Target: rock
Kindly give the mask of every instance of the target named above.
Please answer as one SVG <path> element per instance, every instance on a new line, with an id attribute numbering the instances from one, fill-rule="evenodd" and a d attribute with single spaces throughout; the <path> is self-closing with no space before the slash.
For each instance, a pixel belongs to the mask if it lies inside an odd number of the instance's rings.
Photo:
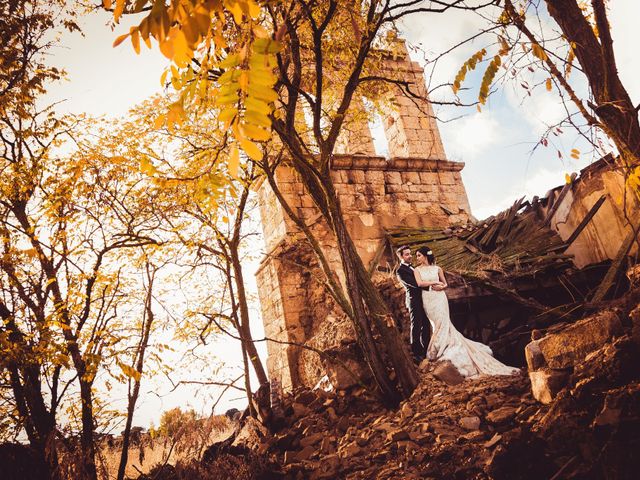
<path id="1" fill-rule="evenodd" d="M 317 449 L 311 446 L 307 446 L 300 451 L 296 453 L 295 457 L 297 461 L 303 461 L 308 459 L 314 454 L 317 452 Z"/>
<path id="2" fill-rule="evenodd" d="M 462 438 L 469 441 L 479 441 L 479 440 L 484 438 L 485 437 L 485 433 L 479 430 L 469 432 L 461 437 Z"/>
<path id="3" fill-rule="evenodd" d="M 301 403 L 295 402 L 291 405 L 294 411 L 294 415 L 299 418 L 307 415 L 310 413 L 310 409 L 305 405 Z"/>
<path id="4" fill-rule="evenodd" d="M 330 406 L 326 410 L 326 412 L 330 420 L 333 421 L 337 420 L 337 418 L 338 418 L 334 408 Z"/>
<path id="5" fill-rule="evenodd" d="M 612 426 L 620 424 L 621 417 L 622 413 L 621 409 L 615 400 L 615 396 L 607 396 L 607 397 L 601 411 L 598 414 L 593 421 L 593 426 Z"/>
<path id="6" fill-rule="evenodd" d="M 323 454 L 333 453 L 336 451 L 335 444 L 335 438 L 333 437 L 325 437 L 322 441 L 320 447 L 321 450 Z"/>
<path id="7" fill-rule="evenodd" d="M 324 457 L 320 463 L 319 469 L 315 470 L 311 478 L 335 478 L 337 474 L 340 467 L 340 460 L 337 454 L 333 454 Z"/>
<path id="8" fill-rule="evenodd" d="M 449 434 L 440 434 L 436 436 L 436 443 L 440 444 L 445 443 L 455 442 L 457 438 L 457 435 Z"/>
<path id="9" fill-rule="evenodd" d="M 505 407 L 501 407 L 488 413 L 486 417 L 487 421 L 495 425 L 500 425 L 506 423 L 514 418 L 515 414 L 515 408 L 506 406 Z"/>
<path id="10" fill-rule="evenodd" d="M 412 416 L 413 416 L 414 413 L 412 409 L 410 404 L 408 402 L 404 402 L 401 408 L 400 413 L 402 419 L 406 419 Z"/>
<path id="11" fill-rule="evenodd" d="M 583 361 L 590 352 L 599 348 L 613 337 L 622 333 L 622 325 L 618 314 L 613 310 L 607 310 L 577 322 L 556 333 L 549 334 L 542 338 L 530 343 L 538 343 L 530 348 L 528 344 L 524 352 L 527 352 L 527 363 L 531 359 L 536 365 L 535 369 L 539 369 L 539 354 L 543 357 L 545 365 L 553 369 L 561 369 L 573 366 Z M 530 370 L 533 369 L 530 364 Z"/>
<path id="12" fill-rule="evenodd" d="M 526 421 L 528 419 L 539 410 L 538 406 L 534 405 L 530 405 L 528 406 L 523 408 L 519 408 L 517 414 L 517 418 L 520 420 Z"/>
<path id="13" fill-rule="evenodd" d="M 444 362 L 439 362 L 433 372 L 433 375 L 440 380 L 452 386 L 458 385 L 464 381 L 464 378 L 450 361 L 442 361 Z"/>
<path id="14" fill-rule="evenodd" d="M 630 283 L 633 287 L 637 287 L 640 286 L 640 264 L 637 264 L 632 266 L 627 270 L 626 274 L 628 278 Z"/>
<path id="15" fill-rule="evenodd" d="M 617 425 L 620 421 L 621 411 L 618 409 L 607 408 L 606 405 L 603 409 L 594 420 L 593 424 L 594 426 Z"/>
<path id="16" fill-rule="evenodd" d="M 543 355 L 538 341 L 533 341 L 525 346 L 525 356 L 527 364 L 529 371 L 539 370 L 545 366 L 545 359 Z"/>
<path id="17" fill-rule="evenodd" d="M 243 445 L 252 449 L 256 449 L 260 443 L 262 438 L 267 434 L 266 428 L 257 420 L 251 417 L 247 417 L 244 424 L 236 436 L 233 442 L 233 446 Z"/>
<path id="18" fill-rule="evenodd" d="M 322 433 L 319 432 L 314 434 L 304 437 L 300 440 L 300 445 L 303 447 L 314 445 L 322 440 L 322 439 L 326 436 Z"/>
<path id="19" fill-rule="evenodd" d="M 459 420 L 459 424 L 464 428 L 467 430 L 478 430 L 480 426 L 480 418 L 476 416 L 472 416 L 468 417 L 463 417 Z"/>
<path id="20" fill-rule="evenodd" d="M 567 383 L 569 376 L 568 370 L 559 370 L 543 369 L 545 370 L 531 371 L 529 373 L 529 378 L 531 383 L 532 393 L 535 399 L 544 404 L 548 404 L 554 399 L 557 394 Z"/>
<path id="21" fill-rule="evenodd" d="M 402 429 L 398 429 L 390 431 L 389 431 L 386 436 L 387 441 L 396 441 L 408 439 L 410 438 L 408 433 L 406 430 Z"/>
<path id="22" fill-rule="evenodd" d="M 635 309 L 630 312 L 629 317 L 631 319 L 632 325 L 631 336 L 636 344 L 640 344 L 640 304 Z"/>
<path id="23" fill-rule="evenodd" d="M 338 452 L 339 456 L 343 458 L 349 458 L 357 455 L 360 453 L 361 449 L 355 442 L 352 442 L 339 449 Z"/>
<path id="24" fill-rule="evenodd" d="M 283 462 L 285 465 L 290 464 L 296 461 L 296 456 L 297 452 L 287 450 L 284 454 Z"/>
<path id="25" fill-rule="evenodd" d="M 490 448 L 494 446 L 501 440 L 502 436 L 499 434 L 495 434 L 490 440 L 484 443 L 484 447 L 486 448 Z"/>
<path id="26" fill-rule="evenodd" d="M 296 402 L 304 405 L 308 405 L 317 399 L 317 394 L 310 390 L 303 390 L 299 392 L 296 394 L 295 399 Z"/>
<path id="27" fill-rule="evenodd" d="M 346 431 L 349 426 L 350 421 L 349 417 L 345 416 L 342 416 L 338 421 L 336 425 L 336 428 L 341 431 Z"/>
<path id="28" fill-rule="evenodd" d="M 502 399 L 498 394 L 494 393 L 485 396 L 485 402 L 486 404 L 488 409 L 492 409 L 492 407 L 502 404 Z"/>

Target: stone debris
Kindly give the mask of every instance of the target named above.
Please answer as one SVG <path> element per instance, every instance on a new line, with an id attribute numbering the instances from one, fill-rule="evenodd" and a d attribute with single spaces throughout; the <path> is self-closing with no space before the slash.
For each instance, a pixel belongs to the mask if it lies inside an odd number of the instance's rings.
<path id="1" fill-rule="evenodd" d="M 393 410 L 386 408 L 362 387 L 353 387 L 347 391 L 300 390 L 282 397 L 282 415 L 267 433 L 253 428 L 252 449 L 261 455 L 263 465 L 273 466 L 269 477 L 248 476 L 244 478 L 318 479 L 395 479 L 462 478 L 466 479 L 555 478 L 571 479 L 603 478 L 602 472 L 609 472 L 607 478 L 618 479 L 633 478 L 640 466 L 640 387 L 640 343 L 634 333 L 637 328 L 640 291 L 636 291 L 625 304 L 586 319 L 614 326 L 601 345 L 581 348 L 579 330 L 590 336 L 594 327 L 583 321 L 564 327 L 541 332 L 537 341 L 544 358 L 542 371 L 548 367 L 551 355 L 565 377 L 548 399 L 535 399 L 536 386 L 527 375 L 483 377 L 456 382 L 451 364 L 427 362 L 419 368 L 420 381 L 413 395 Z M 572 339 L 571 349 L 562 350 L 561 338 Z M 574 355 L 570 368 L 563 358 Z"/>

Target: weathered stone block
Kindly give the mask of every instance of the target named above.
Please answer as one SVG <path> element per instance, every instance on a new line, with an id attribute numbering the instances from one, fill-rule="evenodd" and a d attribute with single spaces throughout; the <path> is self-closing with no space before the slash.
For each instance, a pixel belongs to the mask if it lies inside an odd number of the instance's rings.
<path id="1" fill-rule="evenodd" d="M 544 370 L 530 371 L 529 376 L 531 382 L 532 392 L 535 399 L 544 404 L 550 403 L 561 389 L 565 386 L 569 376 L 568 371 L 564 370 L 542 369 Z"/>
<path id="2" fill-rule="evenodd" d="M 580 362 L 592 351 L 598 348 L 615 336 L 622 332 L 622 325 L 617 313 L 612 310 L 608 310 L 578 322 L 565 328 L 561 332 L 550 334 L 538 340 L 538 346 L 547 366 L 554 369 L 561 369 L 575 365 Z"/>
<path id="3" fill-rule="evenodd" d="M 365 176 L 364 171 L 360 170 L 349 170 L 348 173 L 349 183 L 352 183 L 361 184 L 365 183 Z"/>

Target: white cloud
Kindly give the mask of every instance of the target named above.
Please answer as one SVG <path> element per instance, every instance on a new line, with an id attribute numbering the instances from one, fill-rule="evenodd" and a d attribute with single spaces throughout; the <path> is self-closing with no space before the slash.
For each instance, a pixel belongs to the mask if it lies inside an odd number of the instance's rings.
<path id="1" fill-rule="evenodd" d="M 555 169 L 541 168 L 531 175 L 525 175 L 522 180 L 509 184 L 506 189 L 494 189 L 496 195 L 483 202 L 478 202 L 477 207 L 473 209 L 474 216 L 479 219 L 483 219 L 495 214 L 511 206 L 518 199 L 524 197 L 529 200 L 536 196 L 543 198 L 549 190 L 561 185 L 565 182 L 565 173 L 571 173 L 561 169 Z"/>
<path id="2" fill-rule="evenodd" d="M 499 139 L 500 125 L 494 113 L 489 111 L 482 113 L 478 112 L 457 121 L 452 126 L 447 126 L 443 133 L 446 137 L 445 142 L 445 148 L 449 155 L 448 156 L 453 159 L 466 161 L 475 159 L 487 153 L 489 149 L 497 144 Z"/>

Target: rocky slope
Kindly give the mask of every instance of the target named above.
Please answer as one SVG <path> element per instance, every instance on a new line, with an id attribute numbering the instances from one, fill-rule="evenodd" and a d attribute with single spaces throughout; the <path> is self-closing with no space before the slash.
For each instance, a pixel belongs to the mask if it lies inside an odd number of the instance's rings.
<path id="1" fill-rule="evenodd" d="M 490 377 L 463 381 L 449 365 L 424 363 L 420 368 L 420 384 L 411 397 L 396 410 L 388 410 L 361 388 L 337 392 L 302 390 L 283 398 L 282 415 L 272 424 L 271 432 L 252 419 L 245 420 L 233 438 L 210 447 L 200 463 L 180 466 L 154 478 L 191 478 L 380 479 L 445 478 L 476 479 L 576 479 L 581 478 L 636 479 L 640 465 L 640 389 L 640 310 L 637 290 L 605 311 L 610 316 L 613 307 L 623 328 L 616 336 L 589 353 L 568 369 L 565 381 L 547 405 L 533 399 L 528 373 L 511 377 Z"/>

